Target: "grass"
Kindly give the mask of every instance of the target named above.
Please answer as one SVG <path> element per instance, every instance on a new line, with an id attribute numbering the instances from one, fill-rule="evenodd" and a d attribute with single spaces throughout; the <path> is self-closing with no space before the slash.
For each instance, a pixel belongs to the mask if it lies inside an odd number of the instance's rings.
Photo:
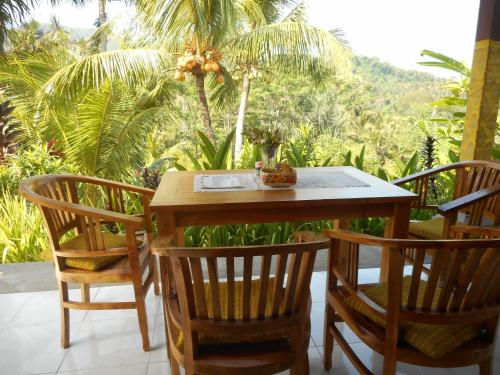
<path id="1" fill-rule="evenodd" d="M 0 199 L 0 259 L 1 263 L 8 263 L 31 262 L 46 260 L 48 253 L 49 246 L 47 237 L 43 227 L 43 220 L 37 207 L 27 202 L 23 197 L 6 192 L 4 192 Z"/>

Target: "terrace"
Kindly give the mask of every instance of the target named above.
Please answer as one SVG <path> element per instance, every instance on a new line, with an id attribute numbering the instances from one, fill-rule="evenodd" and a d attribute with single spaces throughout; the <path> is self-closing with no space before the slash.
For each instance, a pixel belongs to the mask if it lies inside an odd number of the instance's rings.
<path id="1" fill-rule="evenodd" d="M 148 353 L 143 351 L 135 310 L 76 312 L 71 313 L 73 340 L 71 348 L 62 350 L 59 344 L 59 311 L 57 290 L 40 292 L 4 294 L 0 295 L 0 349 L 2 354 L 0 373 L 13 375 L 22 374 L 52 374 L 105 375 L 124 374 L 143 375 L 170 374 L 170 369 L 167 359 L 165 343 L 163 314 L 161 307 L 161 297 L 154 295 L 151 290 L 147 297 L 147 308 L 150 315 L 150 336 L 152 340 L 152 350 Z M 334 374 L 345 375 L 358 373 L 349 360 L 337 346 L 334 350 L 333 367 L 329 372 L 324 371 L 322 362 L 326 272 L 315 272 L 311 284 L 313 306 L 311 315 L 312 323 L 311 338 L 309 350 L 311 374 Z M 364 344 L 342 323 L 337 323 L 365 364 L 375 373 L 381 373 L 382 357 Z M 469 367 L 450 369 L 436 369 L 405 364 L 398 364 L 398 374 L 419 375 L 467 375 L 477 373 L 477 367 Z M 91 288 L 91 297 L 93 301 L 133 300 L 133 289 L 129 286 L 115 286 L 112 287 Z M 365 269 L 360 271 L 360 282 L 377 282 L 379 273 L 379 269 Z M 500 370 L 500 346 L 497 342 L 495 353 L 495 362 L 494 373 Z M 77 296 L 80 291 L 75 289 L 70 293 Z"/>

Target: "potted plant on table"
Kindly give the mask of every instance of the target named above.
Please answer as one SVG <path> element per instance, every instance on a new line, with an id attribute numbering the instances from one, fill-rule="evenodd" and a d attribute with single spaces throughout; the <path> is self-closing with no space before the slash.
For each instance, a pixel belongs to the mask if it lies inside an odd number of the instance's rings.
<path id="1" fill-rule="evenodd" d="M 274 168 L 276 164 L 276 158 L 278 149 L 282 142 L 282 134 L 279 128 L 264 127 L 260 128 L 256 127 L 246 129 L 243 134 L 247 137 L 248 141 L 253 144 L 259 145 L 263 158 L 264 166 L 267 168 Z"/>
<path id="2" fill-rule="evenodd" d="M 262 169 L 259 173 L 261 179 L 264 184 L 273 187 L 287 187 L 295 184 L 297 180 L 297 174 L 295 170 L 289 166 L 285 160 L 278 164 L 276 162 L 277 152 L 282 141 L 282 136 L 280 128 L 250 128 L 245 131 L 244 134 L 251 143 L 259 145 L 264 160 L 264 164 Z"/>

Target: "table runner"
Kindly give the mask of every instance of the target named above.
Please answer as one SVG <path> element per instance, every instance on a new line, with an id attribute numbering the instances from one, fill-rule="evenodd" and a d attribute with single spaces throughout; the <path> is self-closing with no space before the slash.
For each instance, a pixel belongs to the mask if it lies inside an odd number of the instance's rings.
<path id="1" fill-rule="evenodd" d="M 237 174 L 227 174 L 195 175 L 194 180 L 193 192 L 211 192 L 234 191 L 265 190 L 302 189 L 335 188 L 358 187 L 366 187 L 370 186 L 342 171 L 319 172 L 302 172 L 298 172 L 297 184 L 289 187 L 271 187 L 264 185 L 258 176 L 253 173 Z"/>

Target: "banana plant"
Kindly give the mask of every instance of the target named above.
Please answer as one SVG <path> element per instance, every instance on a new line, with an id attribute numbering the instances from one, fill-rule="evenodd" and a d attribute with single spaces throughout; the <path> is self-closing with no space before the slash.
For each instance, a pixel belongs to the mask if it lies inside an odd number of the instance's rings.
<path id="1" fill-rule="evenodd" d="M 232 165 L 232 159 L 231 144 L 235 134 L 235 130 L 232 130 L 220 144 L 216 146 L 203 131 L 198 130 L 197 133 L 199 141 L 199 146 L 202 153 L 202 157 L 201 160 L 191 152 L 188 150 L 185 151 L 192 163 L 195 170 L 212 170 L 231 169 Z M 186 170 L 188 168 L 178 163 L 174 163 L 174 166 L 179 170 Z"/>
<path id="2" fill-rule="evenodd" d="M 310 155 L 306 153 L 306 156 L 304 156 L 304 152 L 301 152 L 300 146 L 293 143 L 289 143 L 287 148 L 284 152 L 287 160 L 289 164 L 293 167 L 314 167 L 319 166 L 324 167 L 330 165 L 332 159 L 333 158 L 329 157 L 323 160 L 318 163 L 317 160 L 310 160 L 306 157 Z"/>
<path id="3" fill-rule="evenodd" d="M 358 169 L 363 170 L 364 170 L 364 168 L 365 146 L 363 146 L 360 152 L 360 154 L 354 157 L 354 162 L 352 162 L 352 153 L 350 149 L 345 155 L 344 153 L 344 160 L 343 165 L 346 166 L 353 166 Z"/>

